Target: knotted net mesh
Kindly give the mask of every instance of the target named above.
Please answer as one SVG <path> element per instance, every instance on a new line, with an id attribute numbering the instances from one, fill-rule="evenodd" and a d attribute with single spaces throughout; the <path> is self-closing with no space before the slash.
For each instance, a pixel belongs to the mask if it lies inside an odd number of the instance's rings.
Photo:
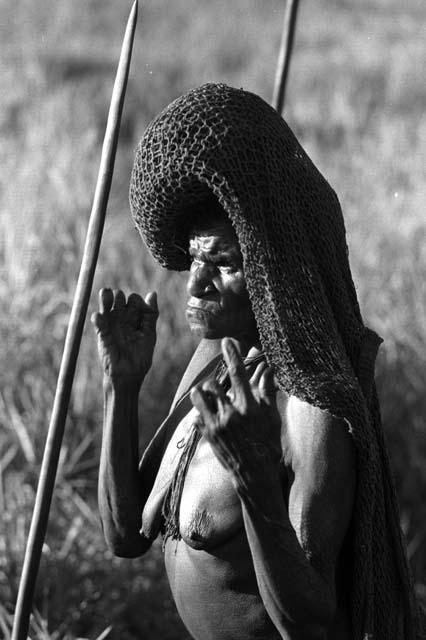
<path id="1" fill-rule="evenodd" d="M 353 524 L 352 626 L 354 640 L 410 640 L 418 635 L 419 618 L 399 525 L 398 510 L 384 440 L 374 382 L 374 362 L 380 338 L 363 324 L 349 265 L 344 223 L 336 194 L 308 157 L 283 119 L 259 96 L 221 84 L 206 84 L 174 100 L 148 127 L 136 151 L 130 189 L 130 203 L 134 221 L 151 252 L 162 266 L 175 270 L 189 269 L 188 241 L 190 212 L 213 192 L 236 230 L 243 258 L 245 277 L 264 352 L 283 390 L 346 421 L 357 449 L 358 475 Z"/>

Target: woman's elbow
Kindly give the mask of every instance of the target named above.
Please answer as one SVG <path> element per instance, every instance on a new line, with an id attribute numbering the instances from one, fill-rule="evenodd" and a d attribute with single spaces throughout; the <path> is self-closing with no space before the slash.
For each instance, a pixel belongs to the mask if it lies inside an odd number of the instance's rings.
<path id="1" fill-rule="evenodd" d="M 149 549 L 152 543 L 151 541 L 141 538 L 134 540 L 116 540 L 110 541 L 106 540 L 108 548 L 115 556 L 122 558 L 136 558 L 145 554 Z"/>
<path id="2" fill-rule="evenodd" d="M 299 640 L 325 640 L 329 637 L 330 631 L 333 627 L 336 610 L 334 601 L 319 597 L 316 602 L 307 602 L 302 598 L 285 612 L 280 612 L 278 617 L 272 612 L 268 611 L 270 617 L 274 620 L 277 628 L 283 632 L 283 637 L 287 637 L 290 632 L 292 638 Z"/>
<path id="3" fill-rule="evenodd" d="M 121 535 L 114 529 L 104 526 L 102 527 L 105 541 L 108 549 L 116 556 L 122 558 L 134 558 L 142 556 L 148 551 L 151 546 L 153 541 L 149 539 L 137 532 L 131 535 L 127 534 Z"/>

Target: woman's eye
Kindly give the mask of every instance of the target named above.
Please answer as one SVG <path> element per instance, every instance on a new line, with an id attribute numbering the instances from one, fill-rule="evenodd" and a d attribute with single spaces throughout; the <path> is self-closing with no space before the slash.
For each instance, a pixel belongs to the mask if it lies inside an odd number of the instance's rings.
<path id="1" fill-rule="evenodd" d="M 221 273 L 228 273 L 232 272 L 234 268 L 233 265 L 227 264 L 216 264 L 217 267 Z"/>

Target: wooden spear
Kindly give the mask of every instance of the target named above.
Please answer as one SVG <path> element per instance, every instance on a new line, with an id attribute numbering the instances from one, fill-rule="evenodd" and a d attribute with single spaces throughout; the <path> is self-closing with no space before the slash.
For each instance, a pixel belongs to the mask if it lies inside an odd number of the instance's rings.
<path id="1" fill-rule="evenodd" d="M 283 110 L 288 75 L 293 45 L 296 26 L 297 14 L 299 4 L 299 0 L 287 0 L 280 48 L 278 59 L 272 102 L 272 106 L 281 114 Z"/>
<path id="2" fill-rule="evenodd" d="M 46 442 L 34 508 L 19 587 L 11 640 L 26 640 L 28 631 L 33 596 L 48 519 L 69 402 L 80 344 L 97 262 L 112 178 L 122 112 L 128 76 L 137 17 L 138 2 L 135 0 L 129 16 L 123 42 L 111 99 L 99 170 L 86 238 L 82 261 L 70 317 Z"/>

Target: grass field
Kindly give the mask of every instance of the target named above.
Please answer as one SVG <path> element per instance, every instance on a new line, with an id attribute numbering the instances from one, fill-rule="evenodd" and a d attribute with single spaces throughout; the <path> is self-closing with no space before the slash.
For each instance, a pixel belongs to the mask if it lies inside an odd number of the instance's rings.
<path id="1" fill-rule="evenodd" d="M 0 0 L 1 105 L 0 116 L 0 359 L 0 636 L 8 638 L 30 517 L 63 344 L 88 219 L 114 72 L 129 5 L 108 0 L 45 0 L 41 3 Z M 418 593 L 426 603 L 426 163 L 425 1 L 419 0 L 302 1 L 285 117 L 310 155 L 339 194 L 346 220 L 353 272 L 366 322 L 384 338 L 377 369 L 384 424 L 401 507 L 401 519 Z M 278 1 L 145 0 L 141 9 L 108 216 L 94 290 L 104 285 L 143 292 L 157 288 L 162 314 L 155 362 L 141 400 L 142 442 L 146 441 L 164 415 L 194 344 L 186 330 L 183 314 L 185 276 L 162 271 L 146 253 L 129 217 L 127 194 L 134 149 L 148 121 L 175 96 L 205 81 L 222 81 L 254 91 L 270 100 L 284 4 Z M 102 413 L 101 381 L 91 327 L 87 325 L 83 341 L 35 601 L 31 638 L 38 640 L 106 637 L 127 640 L 161 637 L 167 640 L 187 638 L 170 598 L 158 546 L 144 558 L 130 562 L 112 558 L 102 539 L 95 496 Z"/>

